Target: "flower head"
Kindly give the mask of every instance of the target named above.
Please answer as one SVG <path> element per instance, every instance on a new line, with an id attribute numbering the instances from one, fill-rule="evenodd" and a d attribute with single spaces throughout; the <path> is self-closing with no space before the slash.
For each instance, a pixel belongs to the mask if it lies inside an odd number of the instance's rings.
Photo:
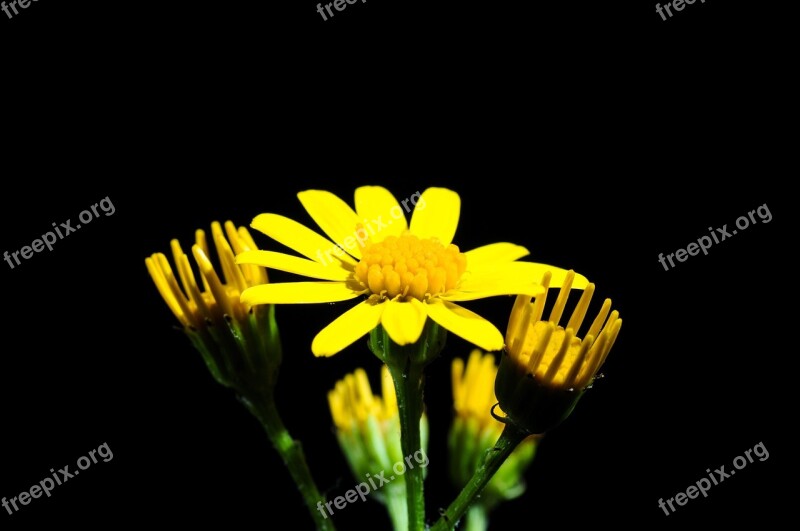
<path id="1" fill-rule="evenodd" d="M 504 428 L 504 424 L 494 418 L 490 412 L 497 401 L 494 390 L 497 368 L 493 354 L 483 354 L 476 348 L 471 353 L 465 366 L 463 359 L 455 358 L 452 363 L 452 381 L 455 416 L 449 435 L 450 478 L 458 489 L 463 488 L 482 463 L 487 450 L 493 448 Z M 525 489 L 523 474 L 535 455 L 538 437 L 530 436 L 519 445 L 491 479 L 478 502 L 488 511 L 502 500 L 515 498 L 523 493 Z"/>
<path id="2" fill-rule="evenodd" d="M 262 267 L 248 264 L 236 265 L 235 254 L 258 249 L 245 227 L 236 228 L 229 220 L 223 228 L 217 221 L 211 224 L 211 232 L 223 275 L 221 279 L 211 262 L 208 244 L 204 230 L 196 230 L 192 253 L 200 273 L 202 289 L 198 284 L 189 259 L 176 239 L 171 240 L 171 249 L 180 285 L 166 256 L 157 252 L 145 260 L 147 269 L 159 292 L 182 326 L 183 330 L 201 353 L 212 375 L 222 384 L 239 390 L 260 388 L 274 383 L 281 356 L 280 344 L 274 318 L 274 308 L 270 306 L 254 307 L 241 301 L 240 294 L 249 287 L 267 283 L 267 273 Z"/>
<path id="3" fill-rule="evenodd" d="M 360 368 L 336 383 L 335 388 L 328 393 L 328 400 L 338 441 L 353 474 L 357 480 L 366 482 L 370 476 L 377 476 L 385 472 L 393 478 L 385 489 L 372 491 L 371 495 L 388 507 L 398 530 L 407 527 L 407 512 L 405 504 L 405 484 L 402 472 L 397 470 L 397 464 L 405 462 L 400 443 L 400 420 L 394 385 L 387 367 L 383 364 L 381 374 L 382 397 L 373 394 L 366 372 Z M 426 457 L 428 430 L 427 417 L 423 414 L 420 420 L 421 440 L 422 446 L 415 458 L 420 454 Z"/>
<path id="4" fill-rule="evenodd" d="M 328 394 L 328 401 L 334 423 L 339 433 L 350 433 L 357 432 L 363 434 L 377 427 L 377 432 L 383 439 L 388 433 L 393 431 L 399 415 L 394 386 L 387 367 L 383 365 L 381 372 L 381 385 L 383 396 L 374 395 L 365 370 L 360 367 L 337 382 L 334 388 Z"/>
<path id="5" fill-rule="evenodd" d="M 598 314 L 588 327 L 583 338 L 578 337 L 595 289 L 594 283 L 586 286 L 566 326 L 560 324 L 574 278 L 570 270 L 547 320 L 542 319 L 547 294 L 539 295 L 534 302 L 523 296 L 518 296 L 511 314 L 506 336 L 507 346 L 502 359 L 495 386 L 500 405 L 512 421 L 533 433 L 542 433 L 556 425 L 569 415 L 583 392 L 592 382 L 614 344 L 622 323 L 616 310 L 610 313 L 611 299 L 605 300 Z M 547 290 L 550 283 L 550 275 L 546 272 L 541 283 Z"/>
<path id="6" fill-rule="evenodd" d="M 503 336 L 491 323 L 456 303 L 493 296 L 514 294 L 537 295 L 543 288 L 527 279 L 539 278 L 546 269 L 553 272 L 551 282 L 559 285 L 567 273 L 559 268 L 517 260 L 529 253 L 525 248 L 509 243 L 496 243 L 465 252 L 452 242 L 460 216 L 460 198 L 455 192 L 442 188 L 430 188 L 399 203 L 387 189 L 376 186 L 363 186 L 355 191 L 355 210 L 329 191 L 309 190 L 298 194 L 303 206 L 331 240 L 296 222 L 276 214 L 263 214 L 256 217 L 251 226 L 301 254 L 304 258 L 275 252 L 261 251 L 245 252 L 236 257 L 238 263 L 260 265 L 318 279 L 312 282 L 278 283 L 252 287 L 242 292 L 242 300 L 249 304 L 316 303 L 335 302 L 363 297 L 362 301 L 335 320 L 315 337 L 311 349 L 316 356 L 332 356 L 381 324 L 392 341 L 401 346 L 419 341 L 427 319 L 486 350 L 500 350 L 503 345 Z M 404 211 L 410 211 L 409 200 L 414 208 L 409 226 Z M 575 280 L 576 288 L 588 281 L 580 276 Z"/>

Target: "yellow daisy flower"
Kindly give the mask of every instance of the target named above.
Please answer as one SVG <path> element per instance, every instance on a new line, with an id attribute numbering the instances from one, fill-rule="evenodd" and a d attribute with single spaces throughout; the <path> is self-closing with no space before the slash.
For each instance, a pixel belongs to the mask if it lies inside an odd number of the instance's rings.
<path id="1" fill-rule="evenodd" d="M 556 426 L 570 415 L 585 390 L 590 387 L 616 340 L 622 324 L 618 310 L 611 311 L 612 299 L 605 299 L 599 312 L 590 324 L 584 322 L 595 288 L 594 283 L 586 286 L 567 323 L 563 325 L 565 308 L 571 291 L 572 274 L 571 270 L 560 288 L 558 296 L 547 319 L 542 319 L 548 291 L 532 300 L 524 296 L 518 296 L 510 316 L 507 332 L 507 346 L 503 353 L 494 388 L 501 408 L 516 425 L 533 433 L 543 433 Z M 549 275 L 545 272 L 541 284 L 546 290 L 551 287 Z M 579 334 L 582 328 L 586 334 Z"/>
<path id="2" fill-rule="evenodd" d="M 542 320 L 544 307 L 547 297 L 546 291 L 532 302 L 523 296 L 518 297 L 512 310 L 507 331 L 508 355 L 522 367 L 536 380 L 554 389 L 585 389 L 592 381 L 607 357 L 623 324 L 616 309 L 608 315 L 612 304 L 611 299 L 605 299 L 599 313 L 592 322 L 583 339 L 577 336 L 582 326 L 595 289 L 595 284 L 589 284 L 582 293 L 579 301 L 566 325 L 561 324 L 568 297 L 570 293 L 573 273 L 570 271 L 565 282 L 561 285 L 559 293 L 548 320 Z M 546 289 L 553 286 L 547 273 L 540 284 Z"/>
<path id="3" fill-rule="evenodd" d="M 217 381 L 246 395 L 262 391 L 264 387 L 274 385 L 282 356 L 279 335 L 274 316 L 274 306 L 261 306 L 255 307 L 241 302 L 240 294 L 248 287 L 268 282 L 267 272 L 263 268 L 252 265 L 236 265 L 235 254 L 258 249 L 247 229 L 227 221 L 224 226 L 217 222 L 211 223 L 211 237 L 221 268 L 215 268 L 211 260 L 210 246 L 205 231 L 198 229 L 195 233 L 195 243 L 191 247 L 191 255 L 186 254 L 177 239 L 170 240 L 175 272 L 166 255 L 158 252 L 145 259 L 146 267 L 160 294 L 181 325 L 184 332 L 201 354 L 208 368 Z M 200 273 L 199 281 L 195 276 L 189 256 L 193 256 Z"/>
<path id="4" fill-rule="evenodd" d="M 330 356 L 340 351 L 381 324 L 391 339 L 399 345 L 413 344 L 419 339 L 428 317 L 443 328 L 488 351 L 501 350 L 504 345 L 503 336 L 493 324 L 456 303 L 500 295 L 538 296 L 544 289 L 528 279 L 540 278 L 545 271 L 552 271 L 551 285 L 558 286 L 565 277 L 565 270 L 542 264 L 516 261 L 530 253 L 523 247 L 509 243 L 495 243 L 464 252 L 452 243 L 460 216 L 460 196 L 446 188 L 430 188 L 399 203 L 389 191 L 380 186 L 364 186 L 355 190 L 355 210 L 334 194 L 319 190 L 307 190 L 298 194 L 301 203 L 330 240 L 299 223 L 277 214 L 261 214 L 254 219 L 251 226 L 306 258 L 270 251 L 248 251 L 237 255 L 237 263 L 259 265 L 318 279 L 308 282 L 272 283 L 248 288 L 241 295 L 245 304 L 328 303 L 364 297 L 362 301 L 329 324 L 313 339 L 312 350 L 316 356 Z M 577 276 L 573 288 L 588 284 L 585 278 Z M 410 210 L 409 201 L 414 208 L 409 226 L 404 215 Z"/>
<path id="5" fill-rule="evenodd" d="M 170 245 L 182 287 L 178 282 L 167 258 L 163 253 L 155 253 L 145 260 L 147 268 L 159 292 L 182 326 L 196 330 L 205 328 L 209 324 L 224 325 L 224 314 L 241 321 L 245 319 L 250 309 L 249 305 L 240 303 L 240 293 L 250 286 L 263 284 L 268 281 L 266 271 L 259 267 L 247 266 L 237 267 L 234 258 L 235 254 L 256 249 L 256 245 L 245 227 L 236 228 L 230 220 L 223 227 L 219 222 L 212 222 L 212 236 L 222 267 L 224 282 L 219 277 L 210 259 L 209 248 L 205 232 L 199 228 L 195 233 L 196 243 L 192 246 L 191 251 L 200 270 L 204 291 L 197 284 L 189 259 L 182 249 L 178 240 L 172 239 Z"/>

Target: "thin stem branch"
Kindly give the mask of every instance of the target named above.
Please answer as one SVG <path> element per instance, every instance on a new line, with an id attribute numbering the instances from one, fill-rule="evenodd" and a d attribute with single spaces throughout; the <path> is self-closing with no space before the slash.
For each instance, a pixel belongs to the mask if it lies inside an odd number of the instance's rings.
<path id="1" fill-rule="evenodd" d="M 453 529 L 476 498 L 482 491 L 500 467 L 527 434 L 511 424 L 506 424 L 503 432 L 494 447 L 488 450 L 483 462 L 467 484 L 430 531 L 443 531 Z"/>
<path id="2" fill-rule="evenodd" d="M 273 397 L 269 397 L 256 403 L 243 396 L 241 400 L 251 413 L 259 419 L 274 447 L 282 459 L 296 485 L 301 494 L 318 531 L 335 531 L 333 523 L 324 512 L 324 506 L 320 511 L 320 502 L 324 505 L 325 501 L 319 492 L 309 470 L 302 447 L 299 441 L 293 439 L 286 428 L 277 410 Z"/>

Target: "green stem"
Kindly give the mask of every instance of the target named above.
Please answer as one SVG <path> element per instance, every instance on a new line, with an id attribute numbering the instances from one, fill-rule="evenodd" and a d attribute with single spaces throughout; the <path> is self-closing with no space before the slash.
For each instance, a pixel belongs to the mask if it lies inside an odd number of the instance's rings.
<path id="1" fill-rule="evenodd" d="M 484 461 L 458 496 L 450 505 L 442 516 L 429 531 L 443 531 L 453 529 L 476 498 L 482 491 L 500 467 L 518 445 L 529 434 L 507 423 L 503 432 L 494 447 L 488 450 Z"/>
<path id="2" fill-rule="evenodd" d="M 420 420 L 424 409 L 423 398 L 423 389 L 424 383 L 423 366 L 412 362 L 411 358 L 407 358 L 407 362 L 404 367 L 399 367 L 392 363 L 388 364 L 395 386 L 401 429 L 401 447 L 404 456 L 410 456 L 422 449 L 420 431 Z M 408 531 L 423 531 L 425 527 L 425 509 L 423 487 L 423 475 L 424 469 L 420 467 L 407 468 L 404 475 L 405 480 L 408 517 Z"/>
<path id="3" fill-rule="evenodd" d="M 325 499 L 319 492 L 309 470 L 301 444 L 292 438 L 281 419 L 272 396 L 255 402 L 245 397 L 240 398 L 251 413 L 259 419 L 275 449 L 281 457 L 291 476 L 297 486 L 312 517 L 318 531 L 334 531 L 335 528 L 331 520 L 318 509 L 318 502 L 325 503 Z"/>
<path id="4" fill-rule="evenodd" d="M 470 506 L 467 512 L 465 531 L 487 531 L 489 521 L 488 512 L 482 504 L 475 504 Z"/>
<path id="5" fill-rule="evenodd" d="M 405 345 L 395 344 L 381 325 L 371 331 L 369 345 L 372 352 L 387 365 L 394 383 L 400 422 L 401 449 L 405 459 L 424 449 L 421 442 L 420 423 L 424 409 L 423 395 L 425 366 L 436 358 L 445 345 L 447 332 L 432 320 L 427 318 L 422 334 L 416 343 Z M 425 531 L 425 508 L 423 488 L 424 471 L 422 467 L 408 467 L 404 474 L 408 512 L 408 531 Z"/>

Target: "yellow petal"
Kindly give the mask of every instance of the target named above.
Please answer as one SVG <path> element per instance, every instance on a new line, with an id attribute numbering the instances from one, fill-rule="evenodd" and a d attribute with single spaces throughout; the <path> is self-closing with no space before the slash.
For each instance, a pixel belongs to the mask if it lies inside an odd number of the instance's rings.
<path id="1" fill-rule="evenodd" d="M 378 325 L 385 307 L 385 303 L 375 304 L 368 300 L 355 306 L 340 316 L 317 334 L 312 343 L 312 351 L 315 356 L 332 356 L 362 337 Z"/>
<path id="2" fill-rule="evenodd" d="M 298 197 L 305 208 L 314 220 L 331 239 L 342 247 L 350 254 L 361 259 L 361 243 L 357 238 L 356 230 L 361 220 L 349 205 L 334 194 L 320 190 L 309 190 L 298 193 Z"/>
<path id="3" fill-rule="evenodd" d="M 524 278 L 502 277 L 495 275 L 483 275 L 476 275 L 464 280 L 458 288 L 449 291 L 439 296 L 442 300 L 453 301 L 467 301 L 507 295 L 524 295 L 531 297 L 543 294 L 545 289 L 539 285 Z"/>
<path id="4" fill-rule="evenodd" d="M 366 229 L 372 229 L 369 233 L 369 241 L 373 243 L 379 242 L 391 235 L 400 236 L 408 227 L 403 209 L 392 194 L 385 188 L 378 186 L 363 186 L 356 189 L 355 194 L 355 204 L 357 214 Z M 407 202 L 407 208 L 412 208 Z"/>
<path id="5" fill-rule="evenodd" d="M 158 290 L 170 309 L 184 326 L 195 325 L 191 319 L 191 313 L 185 300 L 179 290 L 175 290 L 176 283 L 169 283 L 167 274 L 171 275 L 171 271 L 168 273 L 161 269 L 161 265 L 166 259 L 159 261 L 159 257 L 164 255 L 161 253 L 157 253 L 145 259 L 146 267 Z"/>
<path id="6" fill-rule="evenodd" d="M 244 310 L 242 306 L 232 301 L 228 294 L 227 286 L 221 282 L 210 260 L 197 243 L 192 248 L 192 252 L 201 274 L 213 297 L 222 312 L 236 319 L 242 316 Z"/>
<path id="7" fill-rule="evenodd" d="M 334 243 L 301 224 L 284 216 L 269 214 L 259 214 L 251 223 L 251 227 L 261 232 L 280 243 L 315 261 L 324 264 L 331 261 L 339 260 L 354 266 L 357 262 L 337 247 Z"/>
<path id="8" fill-rule="evenodd" d="M 468 277 L 466 275 L 462 284 L 469 280 L 477 283 L 490 276 L 515 278 L 536 283 L 540 282 L 545 271 L 550 271 L 552 275 L 549 288 L 559 288 L 564 282 L 568 270 L 545 264 L 530 262 L 510 262 L 498 264 L 494 264 L 490 267 L 479 267 L 473 268 L 468 260 L 468 272 L 473 274 Z M 590 283 L 585 276 L 575 273 L 572 289 L 583 289 Z"/>
<path id="9" fill-rule="evenodd" d="M 502 349 L 504 344 L 503 336 L 495 326 L 480 316 L 460 306 L 449 302 L 434 299 L 426 305 L 426 309 L 429 317 L 444 328 L 487 351 L 496 351 Z"/>
<path id="10" fill-rule="evenodd" d="M 458 194 L 448 189 L 434 187 L 425 190 L 417 202 L 412 216 L 410 228 L 412 233 L 421 238 L 438 238 L 445 246 L 451 243 L 455 234 L 460 214 L 460 198 Z"/>
<path id="11" fill-rule="evenodd" d="M 389 301 L 381 319 L 381 323 L 386 330 L 390 338 L 399 345 L 413 344 L 419 340 L 427 318 L 427 313 L 424 305 L 418 300 L 413 298 L 408 302 L 401 302 L 397 300 Z"/>
<path id="12" fill-rule="evenodd" d="M 235 256 L 231 246 L 225 238 L 221 224 L 215 221 L 211 223 L 212 231 L 212 238 L 215 243 L 218 258 L 221 265 L 225 283 L 230 286 L 235 286 L 239 292 L 243 291 L 248 286 L 241 269 L 236 266 L 235 261 Z"/>
<path id="13" fill-rule="evenodd" d="M 241 294 L 241 302 L 251 305 L 266 304 L 299 303 L 319 303 L 334 302 L 352 299 L 363 293 L 363 290 L 356 291 L 348 287 L 345 282 L 296 282 L 292 283 L 279 283 L 258 285 L 247 289 Z"/>
<path id="14" fill-rule="evenodd" d="M 511 262 L 528 255 L 529 251 L 524 247 L 511 243 L 501 242 L 482 246 L 471 250 L 464 253 L 467 258 L 468 269 L 474 271 L 486 266 L 490 267 L 500 262 Z"/>
<path id="15" fill-rule="evenodd" d="M 314 261 L 281 253 L 269 251 L 256 250 L 252 251 L 245 251 L 236 256 L 236 264 L 255 264 L 261 266 L 319 279 L 335 281 L 344 281 L 351 277 L 352 273 L 342 267 L 340 262 L 330 263 L 324 265 Z"/>

